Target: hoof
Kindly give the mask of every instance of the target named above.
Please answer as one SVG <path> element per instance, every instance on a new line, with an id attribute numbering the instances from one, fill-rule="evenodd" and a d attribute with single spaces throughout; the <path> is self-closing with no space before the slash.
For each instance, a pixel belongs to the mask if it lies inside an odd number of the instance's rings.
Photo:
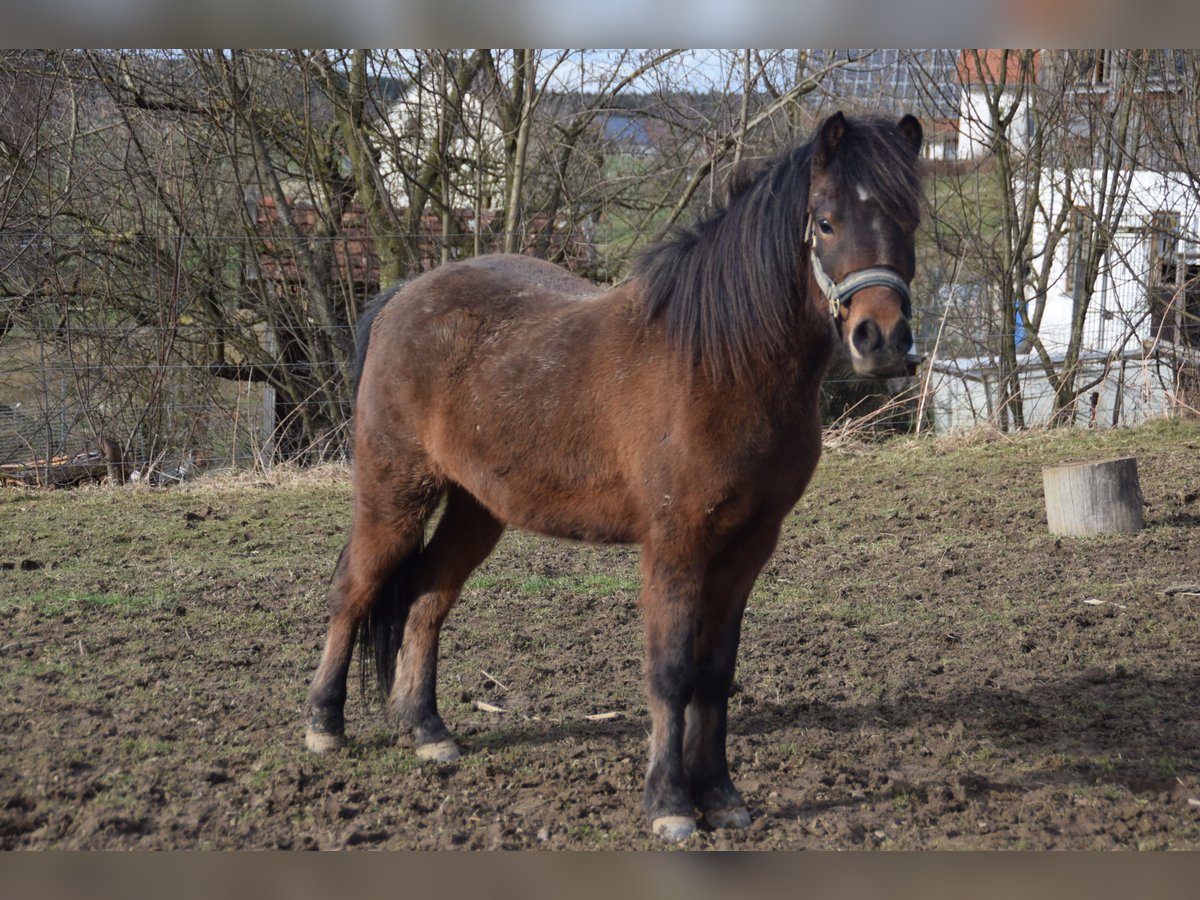
<path id="1" fill-rule="evenodd" d="M 705 823 L 710 829 L 729 828 L 743 829 L 749 826 L 751 822 L 750 814 L 744 805 L 722 809 L 706 811 L 703 815 Z"/>
<path id="2" fill-rule="evenodd" d="M 695 820 L 690 816 L 670 815 L 657 818 L 652 821 L 652 829 L 654 834 L 668 841 L 680 843 L 689 839 L 696 830 Z"/>
<path id="3" fill-rule="evenodd" d="M 308 750 L 315 753 L 326 753 L 340 750 L 346 746 L 346 740 L 343 734 L 328 734 L 315 731 L 310 728 L 306 732 L 305 742 Z"/>
<path id="4" fill-rule="evenodd" d="M 442 763 L 454 762 L 460 758 L 460 750 L 454 741 L 450 739 L 415 746 L 415 752 L 419 759 L 426 761 Z"/>

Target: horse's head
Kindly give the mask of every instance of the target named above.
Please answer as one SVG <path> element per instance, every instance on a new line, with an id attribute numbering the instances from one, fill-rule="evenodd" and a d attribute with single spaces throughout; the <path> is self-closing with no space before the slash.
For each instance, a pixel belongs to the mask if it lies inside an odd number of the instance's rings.
<path id="1" fill-rule="evenodd" d="M 813 278 L 827 299 L 840 336 L 848 350 L 855 372 L 866 377 L 890 377 L 910 373 L 912 363 L 911 298 L 909 286 L 915 271 L 914 235 L 919 219 L 919 151 L 923 135 L 920 123 L 909 114 L 895 123 L 872 120 L 848 120 L 839 112 L 823 121 L 813 145 L 806 232 Z"/>

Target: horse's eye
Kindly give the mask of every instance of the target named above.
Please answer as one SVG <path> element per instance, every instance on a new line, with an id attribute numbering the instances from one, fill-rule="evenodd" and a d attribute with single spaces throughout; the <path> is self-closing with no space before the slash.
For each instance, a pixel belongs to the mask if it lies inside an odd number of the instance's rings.
<path id="1" fill-rule="evenodd" d="M 833 233 L 833 228 L 829 220 L 825 218 L 818 219 L 818 227 L 822 233 L 828 235 Z"/>

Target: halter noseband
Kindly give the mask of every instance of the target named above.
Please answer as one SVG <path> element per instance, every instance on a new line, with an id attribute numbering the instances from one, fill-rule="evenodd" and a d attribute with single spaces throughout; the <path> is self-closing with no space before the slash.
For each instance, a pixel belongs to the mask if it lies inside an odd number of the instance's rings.
<path id="1" fill-rule="evenodd" d="M 911 318 L 911 293 L 908 283 L 894 270 L 883 267 L 871 267 L 858 270 L 848 275 L 841 282 L 835 282 L 825 271 L 816 252 L 816 236 L 813 226 L 813 217 L 809 215 L 804 240 L 812 246 L 810 256 L 814 277 L 822 292 L 829 301 L 831 314 L 835 321 L 840 319 L 841 306 L 849 301 L 856 292 L 869 287 L 881 286 L 890 288 L 901 296 L 904 318 Z"/>

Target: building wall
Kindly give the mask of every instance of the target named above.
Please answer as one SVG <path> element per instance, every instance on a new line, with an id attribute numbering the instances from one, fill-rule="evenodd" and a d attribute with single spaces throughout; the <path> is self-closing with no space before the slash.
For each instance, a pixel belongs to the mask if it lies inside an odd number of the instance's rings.
<path id="1" fill-rule="evenodd" d="M 959 123 L 959 137 L 957 151 L 958 159 L 978 159 L 988 155 L 996 131 L 984 90 L 977 86 L 967 86 L 962 90 Z M 1009 109 L 1015 104 L 1018 108 L 1017 113 L 1012 119 L 1006 133 L 1015 151 L 1022 152 L 1029 146 L 1032 123 L 1030 107 L 1026 100 L 1017 101 L 1015 90 L 1006 90 L 1002 106 Z"/>
<path id="2" fill-rule="evenodd" d="M 1177 390 L 1175 365 L 1170 359 L 1141 357 L 1089 363 L 1083 366 L 1078 383 L 1083 385 L 1099 378 L 1099 383 L 1080 397 L 1074 412 L 1074 422 L 1081 426 L 1135 425 L 1172 411 Z M 996 368 L 986 367 L 963 372 L 935 371 L 930 386 L 935 431 L 940 433 L 1000 422 Z M 1045 425 L 1050 422 L 1054 408 L 1054 390 L 1043 371 L 1028 367 L 1021 374 L 1024 419 L 1027 426 Z M 1093 416 L 1092 393 L 1097 399 Z"/>
<path id="3" fill-rule="evenodd" d="M 1178 245 L 1178 263 L 1194 258 L 1200 249 L 1200 201 L 1180 174 L 1139 171 L 1123 173 L 1120 191 L 1129 193 L 1113 239 L 1113 246 L 1102 263 L 1084 321 L 1082 350 L 1109 353 L 1126 353 L 1153 341 L 1155 336 L 1150 314 L 1152 218 L 1157 211 L 1177 213 L 1183 235 Z M 1050 353 L 1067 348 L 1076 301 L 1068 289 L 1067 268 L 1069 264 L 1070 241 L 1064 237 L 1057 243 L 1039 336 Z M 1047 246 L 1049 225 L 1067 202 L 1066 179 L 1070 178 L 1075 205 L 1091 206 L 1102 175 L 1098 170 L 1046 171 L 1040 191 L 1045 216 L 1034 223 L 1033 247 Z M 1032 309 L 1038 298 L 1031 293 L 1027 298 Z"/>

